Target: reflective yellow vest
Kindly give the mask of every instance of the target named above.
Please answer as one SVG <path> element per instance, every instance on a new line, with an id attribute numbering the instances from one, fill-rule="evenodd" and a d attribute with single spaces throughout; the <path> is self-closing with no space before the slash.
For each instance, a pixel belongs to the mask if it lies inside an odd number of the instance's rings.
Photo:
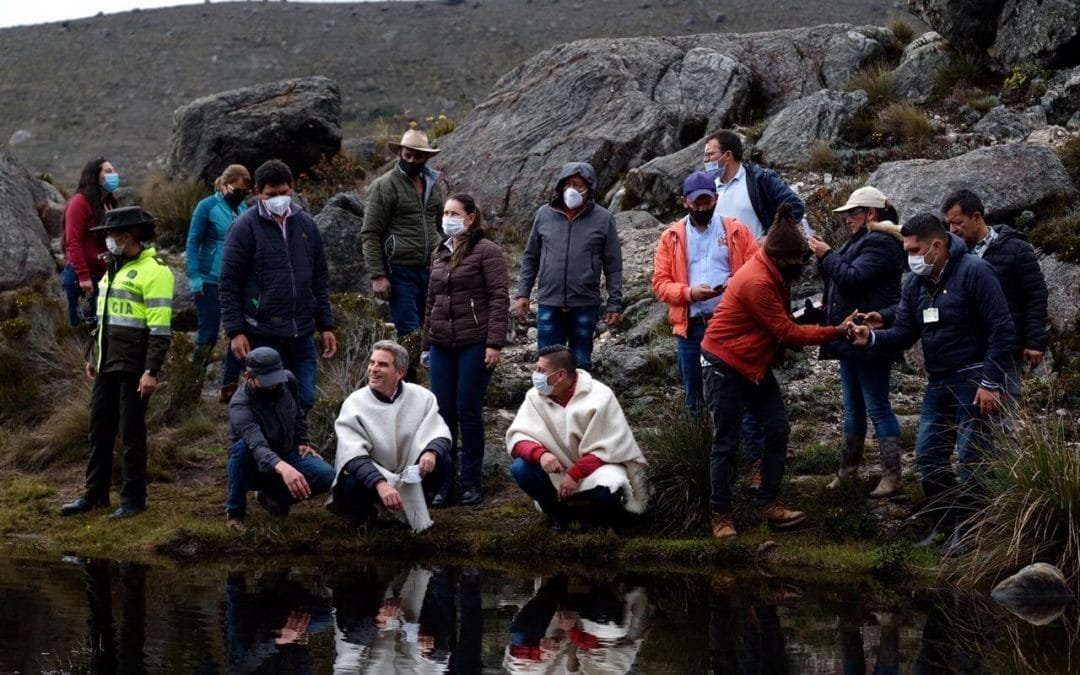
<path id="1" fill-rule="evenodd" d="M 174 275 L 164 262 L 156 256 L 156 249 L 149 247 L 142 250 L 138 257 L 126 262 L 112 273 L 112 265 L 100 282 L 97 311 L 98 323 L 97 345 L 98 349 L 97 367 L 100 372 L 157 372 L 163 364 L 171 337 L 172 304 L 174 285 Z"/>

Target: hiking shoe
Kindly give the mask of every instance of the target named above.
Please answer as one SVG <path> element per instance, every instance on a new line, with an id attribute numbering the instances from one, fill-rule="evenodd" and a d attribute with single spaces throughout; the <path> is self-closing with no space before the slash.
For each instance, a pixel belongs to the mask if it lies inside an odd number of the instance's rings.
<path id="1" fill-rule="evenodd" d="M 712 514 L 711 519 L 711 530 L 712 536 L 716 539 L 727 539 L 737 536 L 733 514 L 729 512 L 725 514 Z"/>
<path id="2" fill-rule="evenodd" d="M 431 501 L 431 508 L 443 508 L 451 506 L 454 504 L 453 488 L 444 487 L 437 492 Z"/>
<path id="3" fill-rule="evenodd" d="M 804 512 L 788 509 L 779 500 L 775 500 L 755 510 L 757 518 L 766 520 L 770 527 L 776 529 L 784 529 L 796 526 L 801 523 L 807 518 Z"/>
<path id="4" fill-rule="evenodd" d="M 60 512 L 62 516 L 70 516 L 88 512 L 98 509 L 107 509 L 110 505 L 108 500 L 102 501 L 95 501 L 83 496 L 71 502 L 66 503 L 61 506 Z"/>
<path id="5" fill-rule="evenodd" d="M 139 515 L 145 511 L 146 507 L 142 505 L 125 505 L 123 504 L 107 517 L 112 520 L 117 520 L 124 519 Z"/>
<path id="6" fill-rule="evenodd" d="M 244 533 L 247 529 L 244 520 L 244 516 L 240 515 L 226 515 L 226 527 L 239 533 Z"/>
<path id="7" fill-rule="evenodd" d="M 483 492 L 478 488 L 466 488 L 464 491 L 460 500 L 460 504 L 464 506 L 475 506 L 481 504 L 483 501 Z"/>
<path id="8" fill-rule="evenodd" d="M 903 487 L 900 475 L 896 472 L 887 471 L 882 476 L 877 486 L 870 492 L 869 497 L 876 499 L 892 497 L 901 492 Z"/>
<path id="9" fill-rule="evenodd" d="M 759 489 L 762 481 L 760 459 L 751 465 L 750 477 L 748 486 L 750 490 L 755 491 Z"/>
<path id="10" fill-rule="evenodd" d="M 289 511 L 289 507 L 279 502 L 264 491 L 260 491 L 256 493 L 256 502 L 273 517 L 284 517 L 288 515 Z"/>

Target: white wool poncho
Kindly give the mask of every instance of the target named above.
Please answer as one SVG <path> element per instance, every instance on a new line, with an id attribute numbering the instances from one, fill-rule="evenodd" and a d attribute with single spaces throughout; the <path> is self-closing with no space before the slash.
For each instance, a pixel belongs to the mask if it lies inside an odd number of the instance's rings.
<path id="1" fill-rule="evenodd" d="M 565 472 L 585 454 L 592 454 L 607 463 L 582 480 L 578 487 L 578 493 L 602 485 L 614 491 L 622 487 L 625 497 L 625 508 L 632 513 L 643 513 L 650 493 L 645 476 L 646 461 L 635 440 L 618 401 L 609 387 L 593 379 L 589 373 L 579 369 L 574 393 L 565 408 L 533 388 L 529 390 L 506 434 L 507 450 L 512 454 L 514 446 L 521 440 L 530 440 L 540 444 L 558 458 Z M 548 475 L 555 487 L 562 480 L 563 472 Z"/>
<path id="2" fill-rule="evenodd" d="M 343 404 L 335 423 L 337 450 L 335 461 L 335 486 L 344 466 L 355 457 L 369 456 L 380 472 L 401 495 L 404 509 L 396 514 L 410 525 L 418 533 L 433 524 L 429 514 L 420 483 L 402 483 L 401 475 L 409 465 L 416 464 L 421 453 L 437 438 L 451 438 L 450 431 L 439 414 L 435 396 L 425 388 L 411 383 L 403 383 L 401 392 L 391 404 L 381 401 L 366 386 L 352 393 Z"/>

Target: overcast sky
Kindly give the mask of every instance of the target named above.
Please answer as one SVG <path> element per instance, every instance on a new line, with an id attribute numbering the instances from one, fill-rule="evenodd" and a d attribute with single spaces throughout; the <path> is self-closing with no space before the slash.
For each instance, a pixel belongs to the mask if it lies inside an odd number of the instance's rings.
<path id="1" fill-rule="evenodd" d="M 95 16 L 100 12 L 108 14 L 123 12 L 136 8 L 147 9 L 188 4 L 203 4 L 205 0 L 0 0 L 0 28 L 14 26 L 44 23 Z M 314 0 L 321 2 L 342 2 L 358 0 Z M 222 0 L 212 0 L 217 3 Z"/>

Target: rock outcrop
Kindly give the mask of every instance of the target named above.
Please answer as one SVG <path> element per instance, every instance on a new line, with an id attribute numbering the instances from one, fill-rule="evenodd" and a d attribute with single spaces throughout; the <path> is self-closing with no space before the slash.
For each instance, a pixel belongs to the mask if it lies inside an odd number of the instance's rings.
<path id="1" fill-rule="evenodd" d="M 266 159 L 278 158 L 284 160 L 296 175 L 317 164 L 323 156 L 337 153 L 341 143 L 341 99 L 337 85 L 326 77 L 309 77 L 269 83 L 228 91 L 198 99 L 175 111 L 173 132 L 166 170 L 170 176 L 189 179 L 195 177 L 211 183 L 230 163 L 240 163 L 253 170 Z"/>
<path id="2" fill-rule="evenodd" d="M 1060 569 L 1046 563 L 1035 563 L 1025 567 L 1015 574 L 999 583 L 991 592 L 993 599 L 1004 605 L 1020 617 L 1037 625 L 1043 625 L 1052 621 L 1060 615 L 1065 607 L 1075 602 L 1075 597 Z"/>
<path id="3" fill-rule="evenodd" d="M 371 294 L 371 282 L 361 251 L 360 233 L 363 223 L 365 205 L 356 192 L 346 192 L 333 196 L 315 218 L 323 239 L 329 273 L 329 284 L 332 292 L 360 292 L 366 294 Z"/>
<path id="4" fill-rule="evenodd" d="M 1032 120 L 1026 115 L 1013 112 L 1003 105 L 993 108 L 973 126 L 973 131 L 998 141 L 1017 141 L 1024 140 L 1035 127 Z"/>
<path id="5" fill-rule="evenodd" d="M 436 166 L 447 171 L 452 186 L 474 193 L 489 213 L 526 223 L 537 206 L 549 197 L 558 169 L 568 161 L 590 161 L 598 171 L 598 194 L 605 194 L 625 172 L 658 157 L 677 152 L 702 138 L 708 130 L 723 127 L 745 116 L 755 94 L 768 113 L 776 113 L 786 105 L 823 88 L 842 88 L 855 70 L 882 53 L 889 39 L 884 29 L 831 25 L 744 35 L 706 35 L 671 38 L 609 39 L 583 40 L 549 49 L 499 79 L 492 93 L 444 140 Z"/>
<path id="6" fill-rule="evenodd" d="M 818 141 L 833 147 L 839 142 L 850 121 L 864 110 L 870 102 L 865 91 L 842 92 L 825 89 L 795 101 L 774 116 L 765 129 L 756 147 L 764 153 L 765 160 L 772 166 L 791 167 L 805 166 L 811 161 L 809 150 L 812 143 Z"/>
<path id="7" fill-rule="evenodd" d="M 0 291 L 16 289 L 47 278 L 55 272 L 55 265 L 49 250 L 49 237 L 35 207 L 34 180 L 7 149 L 0 147 Z"/>
<path id="8" fill-rule="evenodd" d="M 37 212 L 49 235 L 54 237 L 59 235 L 63 227 L 63 221 L 66 199 L 57 187 L 47 181 L 31 176 L 30 183 L 31 195 Z"/>
<path id="9" fill-rule="evenodd" d="M 1013 143 L 980 148 L 954 158 L 939 160 L 917 159 L 884 163 L 868 178 L 867 183 L 876 187 L 890 197 L 903 220 L 919 212 L 928 211 L 940 215 L 940 203 L 949 193 L 964 187 L 979 194 L 987 208 L 989 220 L 1010 217 L 1045 200 L 1069 193 L 1072 189 L 1070 178 L 1059 158 L 1047 147 L 1024 143 Z"/>
<path id="10" fill-rule="evenodd" d="M 704 138 L 679 151 L 651 160 L 640 167 L 628 171 L 623 182 L 624 193 L 618 209 L 639 208 L 657 214 L 667 216 L 679 210 L 678 199 L 681 194 L 682 183 L 688 174 L 703 168 Z"/>
<path id="11" fill-rule="evenodd" d="M 899 97 L 917 103 L 925 103 L 934 91 L 936 73 L 954 60 L 955 54 L 947 41 L 939 33 L 931 31 L 913 40 L 905 49 L 899 65 L 893 72 L 892 91 Z"/>

